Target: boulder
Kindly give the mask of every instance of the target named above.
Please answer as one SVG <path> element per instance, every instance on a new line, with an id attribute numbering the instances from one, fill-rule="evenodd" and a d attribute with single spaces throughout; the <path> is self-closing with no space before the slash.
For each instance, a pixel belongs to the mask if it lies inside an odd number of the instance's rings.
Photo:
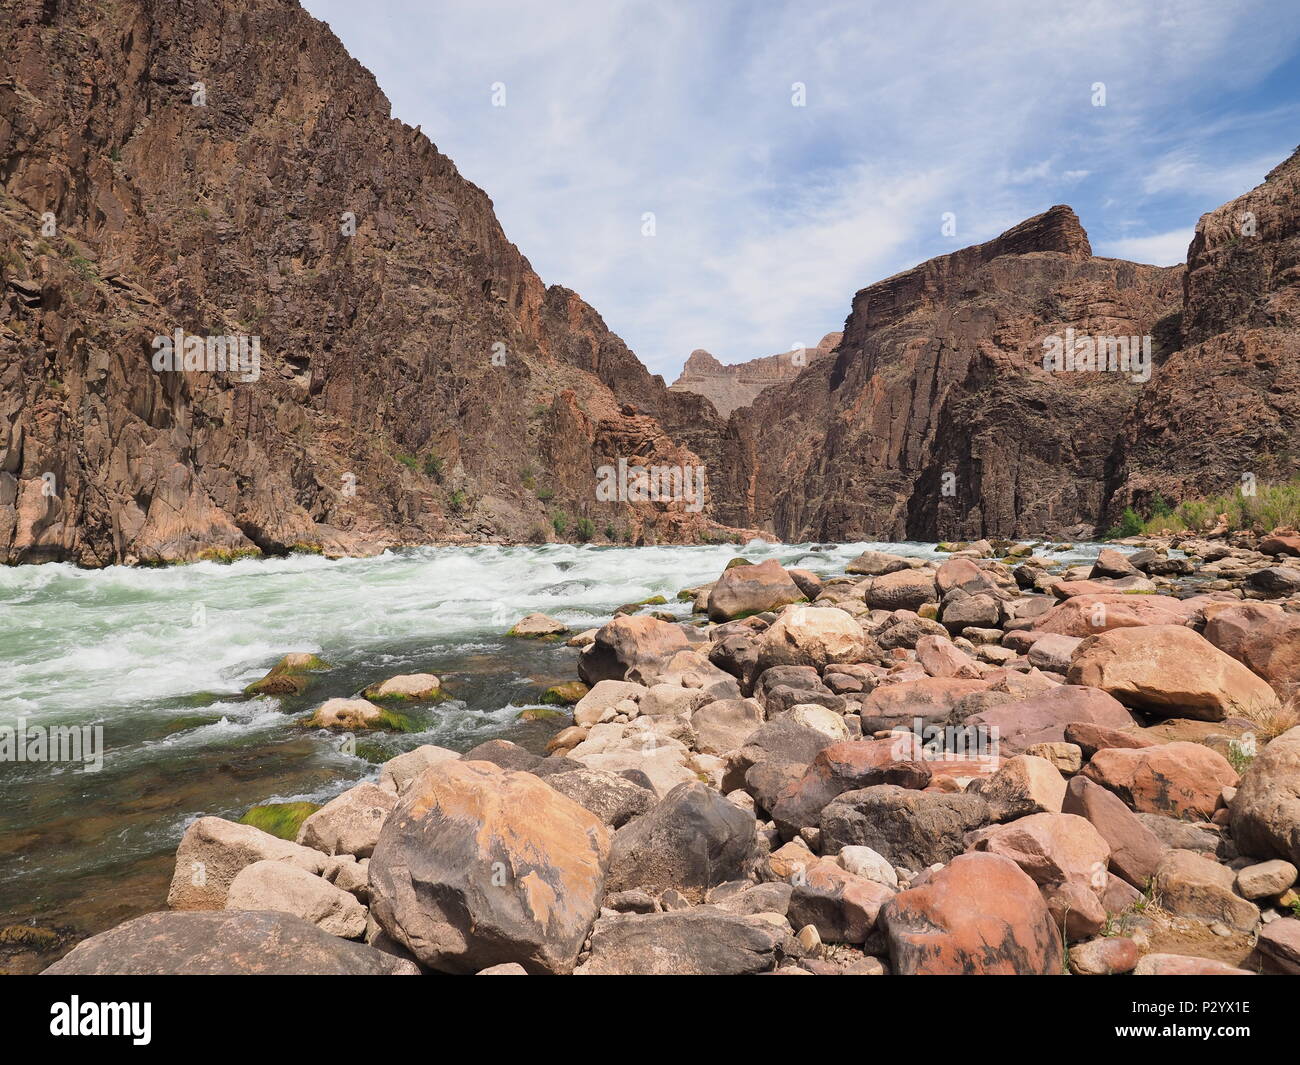
<path id="1" fill-rule="evenodd" d="M 967 717 L 963 724 L 997 730 L 1002 750 L 1007 753 L 1019 752 L 1030 746 L 1041 743 L 1065 741 L 1067 727 L 1076 723 L 1091 723 L 1114 729 L 1136 726 L 1134 716 L 1115 698 L 1097 689 L 1072 685 L 1058 685 L 1038 695 L 985 710 Z"/>
<path id="2" fill-rule="evenodd" d="M 1252 932 L 1259 921 L 1259 910 L 1255 905 L 1234 892 L 1234 872 L 1210 858 L 1185 850 L 1170 850 L 1160 862 L 1153 880 L 1153 887 L 1159 895 L 1162 907 L 1170 913 L 1207 922 L 1221 922 L 1230 928 L 1243 932 Z"/>
<path id="3" fill-rule="evenodd" d="M 1275 566 L 1257 570 L 1248 577 L 1245 583 L 1249 588 L 1270 596 L 1289 596 L 1300 592 L 1300 568 L 1288 566 Z"/>
<path id="4" fill-rule="evenodd" d="M 1112 548 L 1102 548 L 1090 572 L 1090 578 L 1120 578 L 1136 574 L 1138 570 L 1124 553 Z"/>
<path id="5" fill-rule="evenodd" d="M 1300 726 L 1296 726 L 1274 739 L 1260 751 L 1246 771 L 1230 804 L 1231 823 L 1234 839 L 1244 853 L 1261 858 L 1279 857 L 1300 867 Z"/>
<path id="6" fill-rule="evenodd" d="M 365 934 L 367 922 L 367 909 L 350 893 L 305 870 L 282 861 L 262 860 L 243 868 L 232 881 L 224 906 L 228 910 L 274 911 L 294 915 L 333 935 L 348 939 L 359 939 Z"/>
<path id="7" fill-rule="evenodd" d="M 697 709 L 710 700 L 703 690 L 695 688 L 685 688 L 675 684 L 661 683 L 650 686 L 641 698 L 639 704 L 639 714 L 649 717 L 674 716 L 689 716 Z"/>
<path id="8" fill-rule="evenodd" d="M 1276 530 L 1270 535 L 1264 537 L 1259 541 L 1258 549 L 1261 553 L 1274 556 L 1300 556 L 1300 535 Z"/>
<path id="9" fill-rule="evenodd" d="M 863 703 L 860 713 L 864 735 L 898 726 L 911 729 L 917 718 L 925 724 L 944 724 L 949 721 L 959 703 L 968 695 L 986 690 L 989 686 L 986 681 L 951 678 L 927 677 L 919 679 L 881 685 L 874 689 Z"/>
<path id="10" fill-rule="evenodd" d="M 1134 975 L 1181 976 L 1194 976 L 1255 975 L 1248 970 L 1235 967 L 1214 959 L 1165 953 L 1152 953 L 1144 956 L 1133 970 Z"/>
<path id="11" fill-rule="evenodd" d="M 86 940 L 45 971 L 47 975 L 162 976 L 201 975 L 419 975 L 415 964 L 373 947 L 336 937 L 303 919 L 287 913 L 265 911 L 221 910 L 206 912 L 162 912 L 143 915 Z"/>
<path id="12" fill-rule="evenodd" d="M 723 621 L 777 609 L 805 598 L 805 594 L 777 560 L 770 559 L 756 565 L 746 565 L 727 569 L 714 584 L 709 594 L 707 611 L 710 621 Z"/>
<path id="13" fill-rule="evenodd" d="M 399 796 L 403 794 L 413 779 L 429 766 L 443 761 L 459 759 L 460 755 L 446 748 L 426 744 L 387 760 L 381 767 L 379 782 L 379 786 Z"/>
<path id="14" fill-rule="evenodd" d="M 1139 890 L 1145 891 L 1167 849 L 1163 842 L 1148 829 L 1118 796 L 1083 776 L 1075 776 L 1067 786 L 1062 806 L 1062 812 L 1084 817 L 1092 824 L 1110 848 L 1110 869 L 1125 881 Z"/>
<path id="15" fill-rule="evenodd" d="M 865 592 L 865 602 L 870 608 L 890 611 L 901 610 L 915 611 L 925 604 L 938 602 L 939 597 L 934 572 L 927 569 L 913 569 L 909 568 L 891 572 L 872 578 Z"/>
<path id="16" fill-rule="evenodd" d="M 1263 963 L 1262 967 L 1265 971 L 1277 974 L 1300 975 L 1300 920 L 1292 917 L 1271 922 L 1260 929 L 1256 947 L 1256 955 Z"/>
<path id="17" fill-rule="evenodd" d="M 692 754 L 680 739 L 655 730 L 650 721 L 659 720 L 670 726 L 679 720 L 674 718 L 652 719 L 639 718 L 627 725 L 612 723 L 592 726 L 584 740 L 569 750 L 567 757 L 590 768 L 618 774 L 633 771 L 642 773 L 657 796 L 662 797 L 680 783 L 699 780 L 699 772 Z"/>
<path id="18" fill-rule="evenodd" d="M 1126 705 L 1164 717 L 1183 717 L 1217 722 L 1234 715 L 1254 719 L 1277 709 L 1277 698 L 1266 682 L 1194 631 L 1181 625 L 1151 625 L 1138 628 L 1115 629 L 1089 638 L 1076 650 L 1068 675 L 1069 683 L 1099 687 Z"/>
<path id="19" fill-rule="evenodd" d="M 1068 673 L 1074 652 L 1082 642 L 1081 638 L 1052 633 L 1047 633 L 1034 640 L 1028 651 L 1028 658 L 1031 665 L 1043 670 L 1064 675 Z"/>
<path id="20" fill-rule="evenodd" d="M 612 834 L 597 816 L 529 773 L 503 770 L 489 763 L 460 760 L 431 766 L 414 781 L 387 820 L 370 863 L 371 911 L 383 931 L 428 967 L 453 972 L 474 972 L 492 965 L 517 962 L 531 973 L 570 973 L 601 904 Z"/>
<path id="21" fill-rule="evenodd" d="M 845 870 L 857 876 L 874 881 L 895 890 L 899 887 L 898 877 L 895 869 L 884 857 L 868 847 L 851 845 L 842 848 L 835 859 Z"/>
<path id="22" fill-rule="evenodd" d="M 996 596 L 987 593 L 967 594 L 957 591 L 944 597 L 940 619 L 947 631 L 956 634 L 968 628 L 995 628 L 1001 623 L 1003 615 L 1002 604 Z"/>
<path id="23" fill-rule="evenodd" d="M 1122 935 L 1109 938 L 1099 938 L 1071 946 L 1069 952 L 1069 965 L 1071 972 L 1077 975 L 1112 975 L 1130 973 L 1139 962 L 1141 955 L 1138 945 L 1134 939 Z"/>
<path id="24" fill-rule="evenodd" d="M 175 868 L 167 899 L 168 906 L 174 910 L 214 910 L 223 908 L 230 885 L 239 871 L 255 862 L 266 860 L 286 861 L 317 875 L 323 870 L 326 859 L 320 852 L 273 836 L 252 826 L 238 824 L 211 816 L 199 818 L 187 827 L 177 851 Z"/>
<path id="25" fill-rule="evenodd" d="M 503 739 L 495 739 L 478 745 L 462 755 L 463 761 L 480 761 L 489 762 L 503 769 L 522 771 L 532 771 L 542 762 L 542 758 L 519 745 Z"/>
<path id="26" fill-rule="evenodd" d="M 846 574 L 874 577 L 911 568 L 911 562 L 903 557 L 869 550 L 864 552 L 845 566 Z"/>
<path id="27" fill-rule="evenodd" d="M 389 717 L 383 709 L 365 699 L 357 698 L 332 698 L 317 706 L 304 724 L 308 727 L 356 731 L 382 727 Z"/>
<path id="28" fill-rule="evenodd" d="M 861 626 L 849 613 L 833 607 L 805 607 L 789 608 L 763 633 L 759 650 L 759 668 L 766 669 L 776 666 L 811 666 L 820 670 L 832 663 L 853 663 L 861 661 L 865 652 L 865 642 Z"/>
<path id="29" fill-rule="evenodd" d="M 701 901 L 710 887 L 745 876 L 757 856 L 756 823 L 753 815 L 728 802 L 721 794 L 701 782 L 679 784 L 648 812 L 624 825 L 614 836 L 606 887 L 610 892 L 640 888 L 657 895 L 672 888 L 691 901 Z"/>
<path id="30" fill-rule="evenodd" d="M 1269 684 L 1280 699 L 1286 699 L 1300 692 L 1300 615 L 1284 611 L 1275 604 L 1255 602 L 1242 602 L 1225 605 L 1208 616 L 1204 632 L 1205 638 L 1217 648 L 1243 664 Z"/>
<path id="31" fill-rule="evenodd" d="M 1013 861 L 995 854 L 973 853 L 960 856 L 885 903 L 878 918 L 889 945 L 892 972 L 904 975 L 1054 975 L 1063 972 L 1063 955 L 1060 937 L 1037 885 Z"/>
<path id="32" fill-rule="evenodd" d="M 1244 867 L 1236 872 L 1236 889 L 1243 897 L 1253 901 L 1258 899 L 1278 897 L 1297 882 L 1297 867 L 1289 861 L 1276 859 Z"/>
<path id="33" fill-rule="evenodd" d="M 1064 731 L 1065 741 L 1079 746 L 1085 761 L 1090 758 L 1099 750 L 1111 747 L 1130 748 L 1138 748 L 1158 745 L 1160 741 L 1149 737 L 1137 731 L 1113 728 L 1084 721 L 1068 724 Z"/>
<path id="34" fill-rule="evenodd" d="M 1191 820 L 1209 820 L 1217 808 L 1223 788 L 1237 786 L 1238 776 L 1226 759 L 1209 748 L 1197 743 L 1177 742 L 1138 749 L 1110 748 L 1097 752 L 1084 769 L 1083 775 L 1116 794 L 1135 810 Z"/>
<path id="35" fill-rule="evenodd" d="M 822 578 L 810 570 L 799 568 L 788 568 L 787 573 L 799 588 L 804 598 L 810 601 L 815 600 L 822 591 L 824 586 Z"/>
<path id="36" fill-rule="evenodd" d="M 578 672 L 584 682 L 592 686 L 603 680 L 624 680 L 629 670 L 637 666 L 650 667 L 670 658 L 679 651 L 690 650 L 690 642 L 681 626 L 646 616 L 621 615 L 598 629 L 591 644 L 579 653 Z"/>
<path id="37" fill-rule="evenodd" d="M 311 653 L 291 653 L 284 656 L 260 679 L 244 688 L 245 695 L 301 695 L 306 689 L 310 681 L 309 673 L 330 669 L 330 665 Z"/>
<path id="38" fill-rule="evenodd" d="M 963 679 L 980 679 L 984 669 L 970 656 L 945 637 L 934 635 L 926 635 L 919 638 L 916 642 L 917 659 L 930 676 Z"/>
<path id="39" fill-rule="evenodd" d="M 595 725 L 607 716 L 611 717 L 617 712 L 613 709 L 626 699 L 638 703 L 648 690 L 644 685 L 618 680 L 600 680 L 575 704 L 573 713 L 574 723 L 578 725 L 587 726 Z"/>
<path id="40" fill-rule="evenodd" d="M 330 855 L 350 854 L 362 859 L 372 854 L 384 823 L 398 802 L 396 793 L 367 781 L 344 792 L 307 818 L 299 830 L 297 842 Z"/>
<path id="41" fill-rule="evenodd" d="M 1182 625 L 1188 620 L 1192 609 L 1174 597 L 1154 595 L 1129 595 L 1113 593 L 1082 594 L 1067 599 L 1038 618 L 1033 630 L 1043 633 L 1054 633 L 1082 638 L 1119 628 L 1158 625 Z"/>
<path id="42" fill-rule="evenodd" d="M 820 821 L 822 850 L 832 854 L 850 845 L 870 847 L 896 866 L 917 869 L 949 861 L 964 850 L 966 833 L 988 824 L 991 814 L 987 803 L 975 794 L 916 791 L 893 785 L 879 785 L 840 794 L 823 809 Z"/>
<path id="43" fill-rule="evenodd" d="M 989 805 L 995 820 L 1006 821 L 1039 813 L 1060 813 L 1067 785 L 1058 770 L 1045 759 L 1028 755 L 1019 755 L 1004 760 L 992 775 L 972 786 Z"/>
<path id="44" fill-rule="evenodd" d="M 506 635 L 516 637 L 534 639 L 541 639 L 569 633 L 570 629 L 563 622 L 542 613 L 530 613 L 515 624 Z"/>
<path id="45" fill-rule="evenodd" d="M 823 808 L 840 794 L 882 784 L 891 784 L 914 789 L 924 788 L 930 781 L 931 772 L 925 763 L 920 741 L 912 734 L 896 738 L 833 743 L 818 753 L 804 775 L 796 782 L 781 791 L 771 812 L 774 821 L 787 838 L 805 827 L 818 825 Z"/>
<path id="46" fill-rule="evenodd" d="M 601 917 L 592 932 L 589 958 L 577 969 L 577 975 L 742 975 L 773 971 L 787 956 L 801 953 L 783 922 L 780 926 L 760 916 L 739 916 L 709 905 L 673 912 L 645 914 L 622 914 Z"/>
<path id="47" fill-rule="evenodd" d="M 695 749 L 703 753 L 722 755 L 742 747 L 749 736 L 764 723 L 762 706 L 755 699 L 731 699 L 716 701 L 703 705 L 691 715 L 691 724 L 697 736 Z"/>
<path id="48" fill-rule="evenodd" d="M 441 694 L 440 678 L 429 673 L 400 675 L 389 678 L 381 683 L 369 686 L 363 692 L 365 699 L 428 700 Z"/>
<path id="49" fill-rule="evenodd" d="M 874 929 L 881 906 L 895 894 L 895 890 L 875 881 L 855 875 L 831 859 L 825 858 L 814 862 L 794 882 L 787 913 L 792 927 L 799 928 L 810 925 L 816 928 L 822 943 L 863 943 Z"/>
<path id="50" fill-rule="evenodd" d="M 1077 939 L 1100 933 L 1108 919 L 1102 898 L 1107 885 L 1107 864 L 1110 852 L 1105 840 L 1086 819 L 1071 814 L 1039 813 L 991 829 L 975 843 L 975 849 L 1011 859 L 1039 886 L 1056 928 L 1064 928 L 1068 939 Z"/>
<path id="51" fill-rule="evenodd" d="M 616 829 L 649 810 L 657 800 L 655 792 L 619 774 L 590 768 L 567 758 L 547 758 L 533 772 L 558 792 L 595 814 L 604 824 Z"/>

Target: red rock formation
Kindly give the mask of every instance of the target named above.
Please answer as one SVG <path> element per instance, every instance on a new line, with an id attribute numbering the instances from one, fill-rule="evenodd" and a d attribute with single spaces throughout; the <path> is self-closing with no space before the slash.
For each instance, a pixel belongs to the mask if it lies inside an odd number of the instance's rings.
<path id="1" fill-rule="evenodd" d="M 813 348 L 789 351 L 725 366 L 706 350 L 696 349 L 689 357 L 680 376 L 669 388 L 675 392 L 691 392 L 707 398 L 720 416 L 725 419 L 736 409 L 750 405 L 764 389 L 797 376 L 809 363 L 833 351 L 843 335 L 839 333 L 829 333 Z"/>
<path id="2" fill-rule="evenodd" d="M 1069 207 L 1055 207 L 985 244 L 942 256 L 858 292 L 835 357 L 817 361 L 787 386 L 766 390 L 751 407 L 733 416 L 726 446 L 734 471 L 727 485 L 712 479 L 719 520 L 767 526 L 785 539 L 928 539 L 1061 533 L 1098 522 L 1106 502 L 1105 486 L 1126 415 L 1137 401 L 1139 385 L 1115 373 L 1050 373 L 1043 369 L 1044 339 L 1054 334 L 1138 335 L 1156 332 L 1155 352 L 1165 343 L 1158 323 L 1175 307 L 1181 271 L 1093 257 L 1085 234 Z"/>
<path id="3" fill-rule="evenodd" d="M 1300 269 L 1300 150 L 1270 172 L 1262 185 L 1202 217 L 1189 250 L 1180 325 L 1181 345 L 1160 367 L 1130 418 L 1125 435 L 1125 456 L 1109 511 L 1113 517 L 1131 502 L 1144 503 L 1158 492 L 1168 499 L 1236 491 L 1249 474 L 1259 483 L 1293 477 L 1300 473 Z"/>
<path id="4" fill-rule="evenodd" d="M 421 133 L 391 118 L 384 94 L 323 24 L 283 0 L 226 0 L 178 5 L 152 0 L 96 5 L 20 0 L 5 5 L 0 83 L 0 229 L 6 249 L 0 267 L 0 561 L 167 562 L 215 552 L 281 551 L 300 545 L 332 552 L 463 537 L 542 538 L 556 510 L 627 539 L 697 540 L 711 524 L 679 503 L 600 503 L 595 497 L 596 468 L 618 460 L 699 464 L 697 455 L 668 436 L 658 418 L 698 424 L 698 398 L 670 395 L 576 293 L 544 285 L 498 226 L 490 202 Z M 262 360 L 256 382 L 225 372 L 157 373 L 151 340 L 180 328 L 191 334 L 257 336 Z"/>

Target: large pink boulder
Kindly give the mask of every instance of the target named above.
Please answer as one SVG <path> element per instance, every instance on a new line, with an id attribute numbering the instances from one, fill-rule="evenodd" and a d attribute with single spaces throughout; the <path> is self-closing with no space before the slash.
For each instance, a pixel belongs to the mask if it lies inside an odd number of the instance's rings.
<path id="1" fill-rule="evenodd" d="M 1233 715 L 1253 719 L 1278 709 L 1277 697 L 1265 682 L 1190 628 L 1177 625 L 1154 625 L 1113 630 L 1089 638 L 1075 651 L 1067 678 L 1071 684 L 1089 685 L 1104 690 L 1124 704 L 1159 716 L 1221 721 Z"/>
<path id="2" fill-rule="evenodd" d="M 1015 862 L 998 854 L 975 853 L 960 855 L 938 871 L 925 875 L 916 885 L 890 899 L 880 910 L 879 925 L 887 936 L 893 972 L 900 974 L 939 975 L 1055 975 L 1063 972 L 1063 954 L 1060 936 L 1038 886 Z"/>
<path id="3" fill-rule="evenodd" d="M 1136 724 L 1132 715 L 1120 702 L 1098 689 L 1071 685 L 1057 685 L 1042 693 L 1023 700 L 998 706 L 967 718 L 963 724 L 997 729 L 1002 753 L 1018 753 L 1035 744 L 1065 741 L 1065 728 L 1075 722 L 1100 725 L 1113 729 L 1122 729 Z"/>
<path id="4" fill-rule="evenodd" d="M 1128 595 L 1121 593 L 1080 594 L 1066 600 L 1043 615 L 1035 622 L 1034 631 L 1056 633 L 1078 637 L 1085 637 L 1118 628 L 1157 625 L 1185 624 L 1192 610 L 1183 602 L 1171 597 L 1151 595 Z"/>
<path id="5" fill-rule="evenodd" d="M 1107 885 L 1107 865 L 1111 851 L 1105 840 L 1088 820 L 1072 814 L 1044 812 L 1028 816 L 987 831 L 975 844 L 975 849 L 1009 858 L 1028 874 L 1039 887 L 1057 928 L 1065 927 L 1068 939 L 1082 938 L 1100 932 L 1108 919 L 1102 899 Z"/>
<path id="6" fill-rule="evenodd" d="M 1300 691 L 1300 615 L 1286 612 L 1276 604 L 1253 602 L 1241 602 L 1207 609 L 1204 635 L 1210 643 L 1246 666 L 1269 684 L 1280 699 L 1286 699 Z"/>
<path id="7" fill-rule="evenodd" d="M 1197 821 L 1207 820 L 1214 814 L 1224 788 L 1237 786 L 1238 775 L 1224 758 L 1215 751 L 1198 743 L 1177 742 L 1138 749 L 1110 748 L 1098 751 L 1083 770 L 1085 776 L 1116 794 L 1137 811 Z"/>
<path id="8" fill-rule="evenodd" d="M 726 570 L 714 584 L 709 594 L 707 609 L 710 620 L 724 621 L 780 608 L 803 599 L 805 594 L 785 569 L 774 558 L 755 565 L 738 565 Z"/>

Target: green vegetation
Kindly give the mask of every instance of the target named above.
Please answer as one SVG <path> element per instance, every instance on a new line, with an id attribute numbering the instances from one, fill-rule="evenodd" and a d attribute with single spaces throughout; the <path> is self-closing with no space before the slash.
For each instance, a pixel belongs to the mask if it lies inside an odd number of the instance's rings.
<path id="1" fill-rule="evenodd" d="M 321 807 L 318 803 L 298 802 L 265 804 L 252 807 L 240 819 L 239 823 L 253 826 L 281 839 L 294 841 L 303 822 L 309 816 Z"/>
<path id="2" fill-rule="evenodd" d="M 399 453 L 394 456 L 398 462 L 412 470 L 420 470 L 420 463 L 416 456 L 403 453 Z"/>
<path id="3" fill-rule="evenodd" d="M 1144 516 L 1132 507 L 1125 509 L 1120 525 L 1109 529 L 1104 539 L 1143 535 L 1165 535 L 1185 532 L 1204 533 L 1219 526 L 1221 517 L 1226 519 L 1227 530 L 1265 533 L 1277 528 L 1300 526 L 1300 476 L 1289 480 L 1270 484 L 1251 484 L 1252 491 L 1239 489 L 1235 492 L 1208 497 L 1188 499 L 1174 506 L 1158 493 L 1153 496 Z"/>
<path id="4" fill-rule="evenodd" d="M 589 542 L 595 535 L 595 527 L 592 521 L 586 517 L 580 517 L 575 524 L 575 534 L 580 541 L 584 543 Z"/>
<path id="5" fill-rule="evenodd" d="M 567 514 L 561 510 L 552 515 L 551 522 L 553 528 L 557 536 L 564 536 L 569 524 L 569 519 Z"/>
<path id="6" fill-rule="evenodd" d="M 426 456 L 424 461 L 423 468 L 424 473 L 440 481 L 444 470 L 444 461 L 434 450 L 430 450 Z"/>
<path id="7" fill-rule="evenodd" d="M 461 513 L 466 509 L 468 501 L 466 493 L 462 489 L 457 489 L 451 493 L 448 500 L 448 504 L 451 510 L 455 513 Z"/>

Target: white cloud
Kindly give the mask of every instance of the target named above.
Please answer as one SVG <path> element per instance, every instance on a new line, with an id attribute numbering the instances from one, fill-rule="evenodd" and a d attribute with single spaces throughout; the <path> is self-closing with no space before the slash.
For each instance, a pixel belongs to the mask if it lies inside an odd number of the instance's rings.
<path id="1" fill-rule="evenodd" d="M 1200 133 L 1211 126 L 1230 139 L 1242 129 L 1227 113 L 1204 118 L 1187 101 L 1209 85 L 1225 93 L 1249 87 L 1287 55 L 1299 32 L 1271 16 L 1267 0 L 1205 0 L 1152 8 L 1125 0 L 1097 0 L 1059 7 L 1023 0 L 967 5 L 810 0 L 623 3 L 573 0 L 558 8 L 514 0 L 443 0 L 427 8 L 393 0 L 304 0 L 377 77 L 399 117 L 422 128 L 463 173 L 491 195 L 503 226 L 547 282 L 568 285 L 587 299 L 653 370 L 673 379 L 690 350 L 704 346 L 727 362 L 774 352 L 840 328 L 855 290 L 926 258 L 987 238 L 1057 202 L 1072 202 L 1099 246 L 1134 248 L 1133 257 L 1160 260 L 1175 245 L 1174 229 L 1258 181 L 1262 144 L 1237 168 L 1220 167 Z M 1138 238 L 1110 213 L 1119 211 L 1167 234 Z M 506 82 L 508 107 L 490 108 L 489 85 Z M 957 239 L 940 234 L 943 212 L 958 216 Z M 790 106 L 793 82 L 807 85 L 807 107 Z M 1106 82 L 1107 107 L 1092 107 L 1092 84 Z M 639 233 L 644 211 L 657 214 L 657 236 Z"/>
<path id="2" fill-rule="evenodd" d="M 1130 237 L 1104 242 L 1094 249 L 1095 254 L 1161 266 L 1179 265 L 1185 262 L 1187 250 L 1195 232 L 1194 227 L 1186 227 L 1163 233 L 1139 237 Z"/>

